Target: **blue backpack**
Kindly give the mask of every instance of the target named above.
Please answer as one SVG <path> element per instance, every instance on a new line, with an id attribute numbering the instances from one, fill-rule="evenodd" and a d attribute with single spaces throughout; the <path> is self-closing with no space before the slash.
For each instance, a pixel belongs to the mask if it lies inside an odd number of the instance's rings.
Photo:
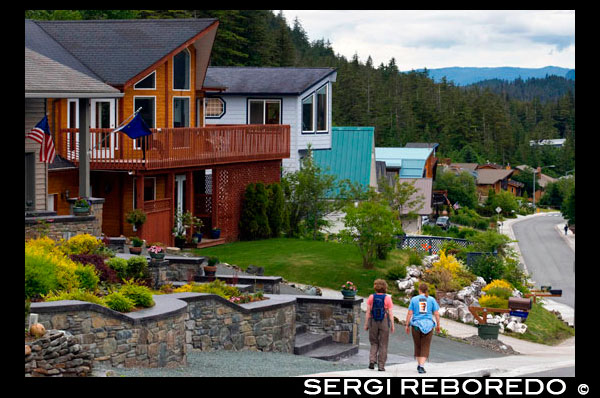
<path id="1" fill-rule="evenodd" d="M 385 316 L 385 309 L 384 305 L 386 294 L 373 294 L 373 303 L 371 313 L 372 317 L 374 321 L 380 321 L 384 320 Z"/>

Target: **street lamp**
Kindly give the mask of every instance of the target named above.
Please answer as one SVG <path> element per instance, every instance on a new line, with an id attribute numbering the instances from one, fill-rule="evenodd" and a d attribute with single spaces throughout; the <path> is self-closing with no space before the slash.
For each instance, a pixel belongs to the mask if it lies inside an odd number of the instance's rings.
<path id="1" fill-rule="evenodd" d="M 533 206 L 534 214 L 536 209 L 535 202 L 535 179 L 537 170 L 534 170 L 533 175 L 533 190 L 532 192 L 533 196 L 532 200 L 533 202 Z M 541 175 L 541 170 L 545 168 L 553 168 L 556 166 L 554 165 L 550 165 L 548 166 L 538 167 L 540 171 L 540 177 Z"/>

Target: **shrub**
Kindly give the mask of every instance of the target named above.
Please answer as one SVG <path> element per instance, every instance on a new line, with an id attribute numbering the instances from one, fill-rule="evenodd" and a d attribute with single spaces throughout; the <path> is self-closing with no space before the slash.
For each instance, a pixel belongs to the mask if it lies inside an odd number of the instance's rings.
<path id="1" fill-rule="evenodd" d="M 409 251 L 408 264 L 411 265 L 418 265 L 416 266 L 422 265 L 423 258 L 422 254 L 418 252 L 419 251 L 413 249 Z"/>
<path id="2" fill-rule="evenodd" d="M 139 209 L 135 209 L 130 212 L 126 214 L 126 222 L 132 225 L 136 226 L 136 228 L 138 228 L 146 222 L 147 216 L 145 212 L 143 210 Z"/>
<path id="3" fill-rule="evenodd" d="M 26 247 L 25 256 L 25 298 L 30 299 L 41 295 L 46 294 L 55 289 L 59 286 L 55 271 L 56 271 L 56 266 L 48 257 L 45 253 L 32 251 L 28 252 Z"/>
<path id="4" fill-rule="evenodd" d="M 512 295 L 512 290 L 502 289 L 504 288 L 495 287 L 497 288 L 492 288 L 487 291 L 486 295 L 499 297 L 500 298 L 509 300 L 508 299 L 513 296 Z"/>
<path id="5" fill-rule="evenodd" d="M 507 281 L 518 290 L 523 293 L 527 293 L 529 291 L 527 287 L 527 276 L 521 268 L 517 259 L 512 258 L 508 257 L 509 258 L 505 258 L 504 265 L 505 265 L 504 272 L 501 278 Z"/>
<path id="6" fill-rule="evenodd" d="M 78 264 L 75 270 L 75 274 L 77 275 L 79 282 L 79 287 L 86 290 L 95 291 L 99 281 L 99 277 L 95 268 L 93 265 L 86 265 Z"/>
<path id="7" fill-rule="evenodd" d="M 386 277 L 389 280 L 397 280 L 405 278 L 407 274 L 407 270 L 405 265 L 396 265 L 387 270 Z"/>
<path id="8" fill-rule="evenodd" d="M 80 234 L 74 236 L 60 246 L 62 251 L 67 255 L 94 254 L 96 254 L 104 244 L 101 240 L 89 234 Z"/>
<path id="9" fill-rule="evenodd" d="M 129 298 L 125 296 L 119 292 L 112 292 L 104 298 L 104 301 L 108 307 L 116 311 L 121 312 L 127 312 L 131 311 L 134 307 L 134 302 Z"/>
<path id="10" fill-rule="evenodd" d="M 124 259 L 119 257 L 114 257 L 107 260 L 105 261 L 106 265 L 116 272 L 117 276 L 119 280 L 126 279 L 127 275 L 127 260 Z"/>
<path id="11" fill-rule="evenodd" d="M 82 289 L 75 289 L 70 291 L 66 291 L 52 292 L 42 297 L 47 302 L 53 301 L 68 300 L 76 300 L 94 303 L 100 305 L 105 306 L 104 300 L 102 298 L 95 295 L 89 291 Z"/>
<path id="12" fill-rule="evenodd" d="M 142 279 L 146 279 L 148 276 L 148 262 L 146 258 L 142 256 L 133 256 L 127 260 L 127 273 L 126 271 L 127 278 Z"/>
<path id="13" fill-rule="evenodd" d="M 508 308 L 508 300 L 506 299 L 491 295 L 484 295 L 486 296 L 482 296 L 479 300 L 480 307 L 500 308 L 504 308 L 504 309 Z"/>
<path id="14" fill-rule="evenodd" d="M 120 288 L 119 293 L 132 300 L 135 306 L 142 307 L 146 308 L 154 306 L 154 303 L 150 289 L 146 286 L 136 285 L 133 279 L 125 281 L 124 285 Z"/>
<path id="15" fill-rule="evenodd" d="M 487 292 L 491 289 L 498 288 L 502 289 L 506 289 L 512 291 L 512 285 L 508 282 L 504 280 L 498 279 L 496 279 L 487 284 L 484 288 L 481 289 L 486 292 Z"/>
<path id="16" fill-rule="evenodd" d="M 191 283 L 188 283 L 186 284 L 174 289 L 173 292 L 175 293 L 192 292 L 192 289 L 193 287 Z"/>
<path id="17" fill-rule="evenodd" d="M 506 271 L 503 259 L 499 256 L 489 255 L 480 255 L 474 259 L 469 268 L 470 271 L 476 275 L 481 276 L 488 283 L 495 279 L 499 279 L 502 278 Z"/>
<path id="18" fill-rule="evenodd" d="M 75 261 L 82 264 L 90 264 L 95 267 L 101 282 L 116 283 L 121 282 L 116 273 L 113 269 L 106 265 L 105 260 L 101 255 L 95 254 L 74 254 L 70 256 L 71 260 Z"/>
<path id="19" fill-rule="evenodd" d="M 201 293 L 210 293 L 218 295 L 226 299 L 228 299 L 234 296 L 240 296 L 240 291 L 236 288 L 232 286 L 227 285 L 222 281 L 218 279 L 210 283 L 195 285 L 192 286 L 191 291 Z"/>
<path id="20" fill-rule="evenodd" d="M 271 237 L 279 237 L 284 227 L 284 211 L 285 201 L 283 191 L 279 183 L 274 183 L 267 186 L 268 198 L 267 214 L 269 225 L 271 232 Z"/>

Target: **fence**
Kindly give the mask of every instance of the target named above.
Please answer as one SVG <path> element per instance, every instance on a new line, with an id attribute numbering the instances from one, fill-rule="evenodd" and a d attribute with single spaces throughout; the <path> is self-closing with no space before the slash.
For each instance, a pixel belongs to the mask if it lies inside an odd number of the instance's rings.
<path id="1" fill-rule="evenodd" d="M 398 242 L 397 247 L 401 249 L 412 248 L 422 251 L 428 252 L 429 254 L 438 253 L 444 244 L 451 241 L 456 243 L 463 247 L 467 247 L 471 242 L 465 239 L 446 237 L 441 237 L 417 235 L 406 235 L 402 236 L 398 236 Z"/>

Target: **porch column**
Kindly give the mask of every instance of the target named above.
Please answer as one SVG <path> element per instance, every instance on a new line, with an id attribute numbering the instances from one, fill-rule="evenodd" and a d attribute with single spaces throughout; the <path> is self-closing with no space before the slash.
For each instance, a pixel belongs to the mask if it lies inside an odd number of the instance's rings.
<path id="1" fill-rule="evenodd" d="M 79 197 L 91 197 L 90 186 L 90 177 L 89 156 L 88 152 L 90 147 L 90 133 L 89 129 L 90 123 L 90 110 L 89 106 L 90 102 L 89 98 L 80 98 L 79 101 L 79 176 Z"/>
<path id="2" fill-rule="evenodd" d="M 171 203 L 170 220 L 169 227 L 171 230 L 174 226 L 175 204 L 175 194 L 174 189 L 175 185 L 174 180 L 175 182 L 175 177 L 174 172 L 167 173 L 166 191 L 165 196 L 171 199 Z M 170 245 L 174 245 L 173 238 L 171 235 L 170 242 L 164 242 Z"/>
<path id="3" fill-rule="evenodd" d="M 187 173 L 186 171 L 186 191 L 185 193 L 186 197 L 186 201 L 188 204 L 188 209 L 193 215 L 195 214 L 194 207 L 194 200 L 193 173 L 192 171 L 188 171 Z M 189 233 L 192 233 L 193 227 L 191 227 Z"/>
<path id="4" fill-rule="evenodd" d="M 136 208 L 141 209 L 143 212 L 144 208 L 144 175 L 138 173 L 136 176 L 136 204 L 137 204 Z M 137 231 L 139 238 L 140 236 L 141 239 L 144 226 L 142 225 Z"/>

